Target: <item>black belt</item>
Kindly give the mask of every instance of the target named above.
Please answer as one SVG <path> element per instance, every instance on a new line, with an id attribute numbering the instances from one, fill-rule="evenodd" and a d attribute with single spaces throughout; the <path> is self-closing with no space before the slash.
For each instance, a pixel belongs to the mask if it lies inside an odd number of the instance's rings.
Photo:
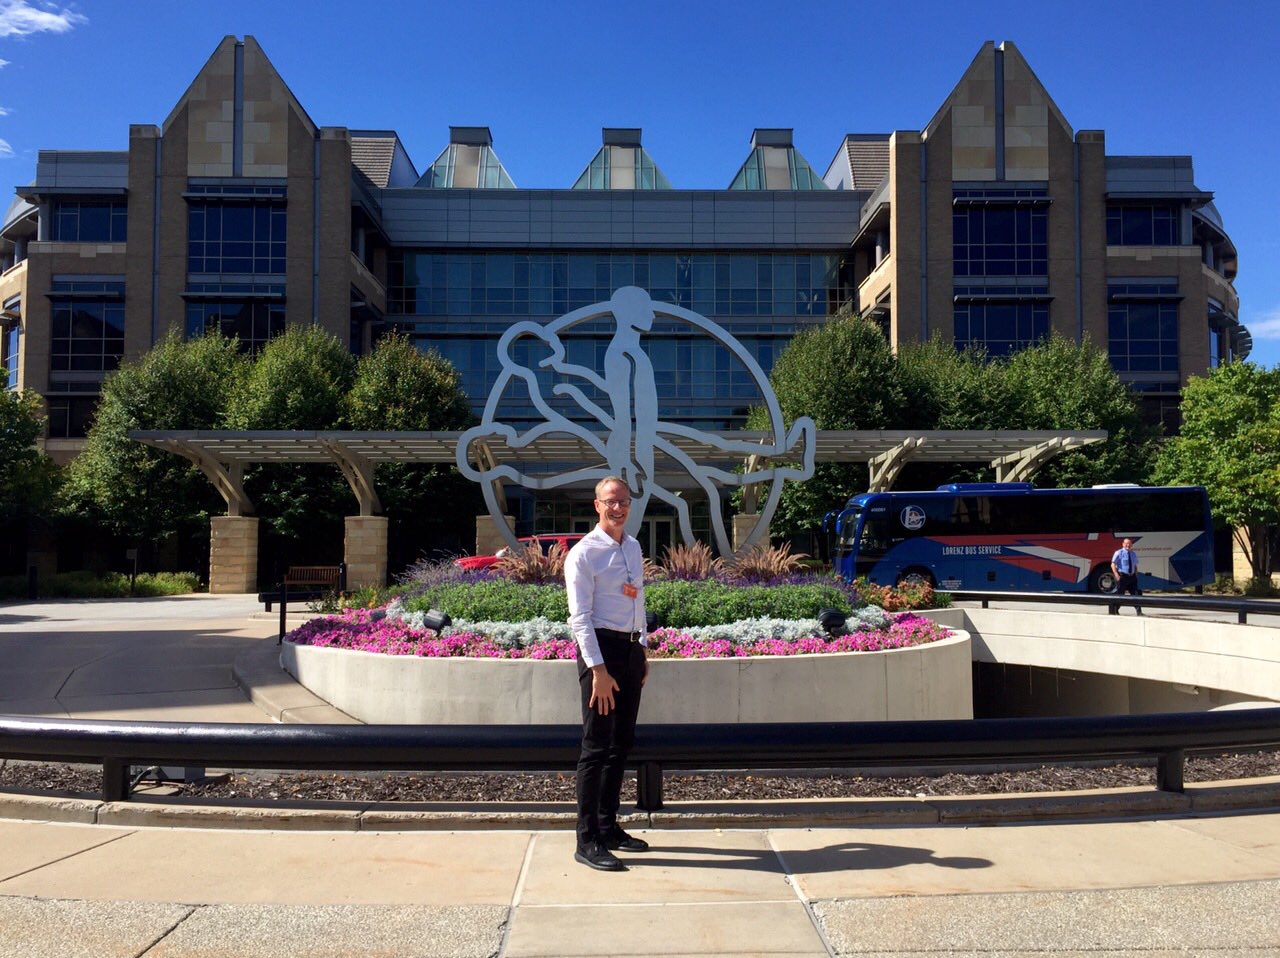
<path id="1" fill-rule="evenodd" d="M 595 631 L 598 638 L 620 641 L 638 642 L 643 638 L 643 634 L 639 631 L 629 632 L 597 627 Z"/>

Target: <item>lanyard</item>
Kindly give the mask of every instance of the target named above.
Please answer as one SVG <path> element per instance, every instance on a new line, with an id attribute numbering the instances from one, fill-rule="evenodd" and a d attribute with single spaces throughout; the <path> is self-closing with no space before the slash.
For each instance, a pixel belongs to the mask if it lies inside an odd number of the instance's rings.
<path id="1" fill-rule="evenodd" d="M 618 548 L 620 556 L 623 563 L 626 574 L 626 580 L 628 585 L 633 584 L 633 578 L 629 566 L 624 547 L 624 542 L 618 542 Z"/>

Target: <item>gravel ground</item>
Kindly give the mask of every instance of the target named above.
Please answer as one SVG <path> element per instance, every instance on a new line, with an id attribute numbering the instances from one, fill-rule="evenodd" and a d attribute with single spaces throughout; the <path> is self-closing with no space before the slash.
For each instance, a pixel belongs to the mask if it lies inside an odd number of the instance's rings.
<path id="1" fill-rule="evenodd" d="M 1011 794 L 1155 785 L 1155 765 L 1084 764 L 973 770 L 907 776 L 836 772 L 793 772 L 789 774 L 668 772 L 664 777 L 663 798 L 669 801 L 765 800 L 801 798 L 881 798 L 986 794 Z M 288 773 L 252 772 L 218 776 L 203 783 L 175 784 L 181 795 L 225 799 L 385 802 L 574 802 L 573 773 L 489 774 L 421 773 Z M 0 788 L 19 788 L 97 797 L 102 775 L 96 766 L 0 761 Z M 1185 780 L 1189 783 L 1280 776 L 1280 751 L 1261 752 L 1187 758 Z M 624 786 L 624 801 L 634 800 L 634 780 Z"/>

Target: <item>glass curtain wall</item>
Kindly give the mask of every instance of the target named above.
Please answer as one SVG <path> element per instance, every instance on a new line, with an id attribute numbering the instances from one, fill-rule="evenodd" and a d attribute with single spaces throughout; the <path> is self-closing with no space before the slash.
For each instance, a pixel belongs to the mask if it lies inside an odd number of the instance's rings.
<path id="1" fill-rule="evenodd" d="M 795 331 L 831 315 L 852 299 L 852 280 L 844 258 L 831 253 L 673 253 L 445 252 L 421 251 L 393 253 L 389 267 L 388 304 L 392 319 L 424 348 L 436 348 L 460 370 L 465 391 L 479 412 L 502 368 L 497 351 L 497 340 L 512 322 L 523 319 L 545 322 L 573 310 L 608 300 L 619 286 L 636 285 L 646 289 L 655 301 L 685 307 L 726 327 L 767 373 Z M 653 364 L 663 417 L 708 429 L 740 426 L 749 407 L 758 403 L 758 387 L 747 366 L 720 345 L 686 323 L 659 319 L 641 342 Z M 611 321 L 579 325 L 564 339 L 568 360 L 599 370 L 613 330 Z M 529 336 L 516 341 L 511 359 L 537 372 L 538 385 L 544 396 L 552 395 L 553 379 L 540 364 L 539 342 Z M 528 396 L 512 395 L 504 404 L 504 417 L 512 421 L 540 417 Z M 552 403 L 573 419 L 583 419 L 582 409 L 558 398 Z M 603 398 L 586 388 L 587 398 Z"/>

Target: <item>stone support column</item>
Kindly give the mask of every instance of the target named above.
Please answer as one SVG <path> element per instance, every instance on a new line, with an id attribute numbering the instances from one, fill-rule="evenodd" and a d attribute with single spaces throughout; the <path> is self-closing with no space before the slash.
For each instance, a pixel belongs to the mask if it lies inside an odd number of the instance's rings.
<path id="1" fill-rule="evenodd" d="M 389 520 L 384 516 L 345 516 L 344 558 L 347 568 L 347 589 L 357 589 L 370 586 L 379 587 L 386 584 L 388 563 L 387 552 Z"/>
<path id="2" fill-rule="evenodd" d="M 250 516 L 215 516 L 210 519 L 211 528 L 209 593 L 214 594 L 245 593 L 257 593 L 258 559 L 258 518 Z"/>
<path id="3" fill-rule="evenodd" d="M 506 540 L 502 537 L 499 529 L 490 515 L 486 514 L 476 517 L 476 540 L 475 555 L 494 555 L 499 549 L 507 546 Z M 515 520 L 514 516 L 507 515 L 502 517 L 510 530 L 514 531 L 515 525 Z"/>
<path id="4" fill-rule="evenodd" d="M 756 527 L 760 517 L 758 513 L 740 513 L 732 516 L 732 545 L 735 553 L 740 552 L 746 539 Z M 764 531 L 764 537 L 761 541 L 768 541 L 768 531 L 767 527 Z"/>

